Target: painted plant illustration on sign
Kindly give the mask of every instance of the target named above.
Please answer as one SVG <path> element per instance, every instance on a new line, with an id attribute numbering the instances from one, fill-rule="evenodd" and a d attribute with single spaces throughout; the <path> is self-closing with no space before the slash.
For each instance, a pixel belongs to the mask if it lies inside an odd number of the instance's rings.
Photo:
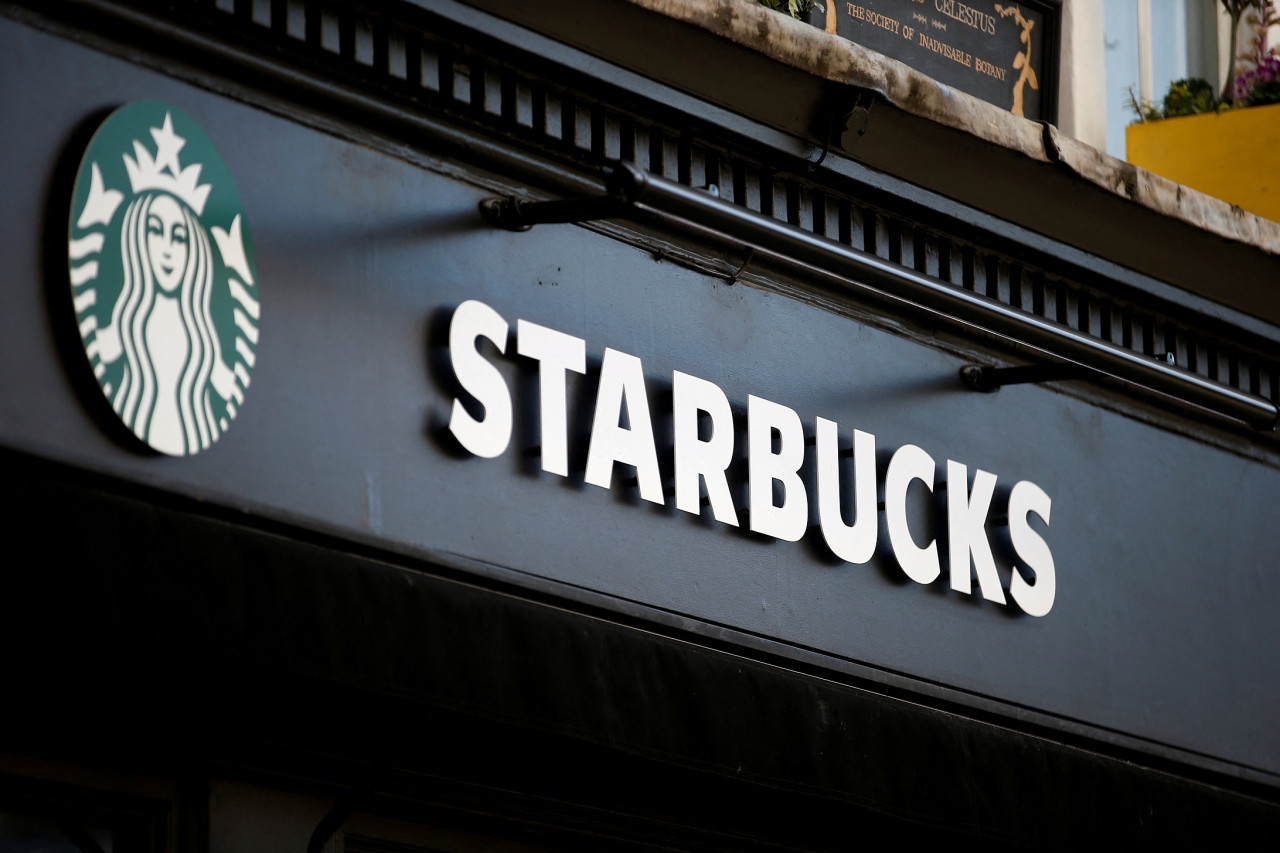
<path id="1" fill-rule="evenodd" d="M 1016 55 L 1013 62 L 1013 69 L 1022 71 L 1014 84 L 1012 113 L 1019 116 L 1024 116 L 1024 87 L 1029 84 L 1034 91 L 1039 89 L 1038 80 L 1031 63 L 1031 32 L 1036 22 L 1025 17 L 1018 6 L 1002 6 L 996 3 L 995 10 L 1003 18 L 1013 17 L 1017 25 L 1021 27 L 1020 40 L 1026 48 Z"/>
<path id="2" fill-rule="evenodd" d="M 197 126 L 181 112 L 155 102 L 137 102 L 118 109 L 99 127 L 81 163 L 73 201 L 68 245 L 73 302 L 84 347 L 101 390 L 122 422 L 149 447 L 171 456 L 190 455 L 208 447 L 226 431 L 242 403 L 256 358 L 260 312 L 250 239 L 238 195 L 216 150 Z"/>

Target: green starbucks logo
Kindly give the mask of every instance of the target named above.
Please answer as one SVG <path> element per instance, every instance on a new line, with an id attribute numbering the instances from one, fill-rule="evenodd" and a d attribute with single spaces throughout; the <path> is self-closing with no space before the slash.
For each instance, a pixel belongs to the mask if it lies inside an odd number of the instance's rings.
<path id="1" fill-rule="evenodd" d="M 68 253 L 73 302 L 84 348 L 103 394 L 125 425 L 140 439 L 159 452 L 179 457 L 206 449 L 226 431 L 242 403 L 255 361 L 260 311 L 251 242 L 239 196 L 221 157 L 200 128 L 182 112 L 157 102 L 135 102 L 113 112 L 97 130 L 83 158 L 76 179 L 70 219 Z"/>

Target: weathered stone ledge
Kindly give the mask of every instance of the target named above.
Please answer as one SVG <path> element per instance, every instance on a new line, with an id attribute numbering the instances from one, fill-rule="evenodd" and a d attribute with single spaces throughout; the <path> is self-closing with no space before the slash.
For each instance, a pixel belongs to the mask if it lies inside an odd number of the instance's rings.
<path id="1" fill-rule="evenodd" d="M 1156 212 L 1229 240 L 1250 245 L 1272 254 L 1280 254 L 1280 224 L 1116 159 L 1049 126 L 1020 117 L 940 83 L 898 61 L 747 0 L 627 0 L 637 6 L 696 27 L 823 80 L 874 91 L 895 108 L 1045 164 L 1057 164 L 1090 184 Z"/>

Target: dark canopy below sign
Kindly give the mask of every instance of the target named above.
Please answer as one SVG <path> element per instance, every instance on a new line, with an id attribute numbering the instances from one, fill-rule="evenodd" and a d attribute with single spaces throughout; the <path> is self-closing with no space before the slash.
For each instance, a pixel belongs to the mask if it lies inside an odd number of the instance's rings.
<path id="1" fill-rule="evenodd" d="M 810 14 L 811 23 L 903 62 L 941 82 L 1029 119 L 1055 119 L 1057 15 L 1056 5 L 1042 2 L 1008 3 L 978 0 L 967 3 L 951 0 L 828 0 L 825 11 L 816 7 Z"/>

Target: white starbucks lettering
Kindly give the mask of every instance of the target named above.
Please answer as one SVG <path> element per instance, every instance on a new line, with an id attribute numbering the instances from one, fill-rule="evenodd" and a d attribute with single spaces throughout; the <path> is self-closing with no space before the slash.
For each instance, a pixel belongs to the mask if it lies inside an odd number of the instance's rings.
<path id="1" fill-rule="evenodd" d="M 988 536 L 998 476 L 978 468 L 970 488 L 967 465 L 947 459 L 944 482 L 938 483 L 938 462 L 922 448 L 906 443 L 892 453 L 882 478 L 877 469 L 875 435 L 854 429 L 852 453 L 839 452 L 837 423 L 820 417 L 815 419 L 813 497 L 802 476 L 808 452 L 801 418 L 792 408 L 748 394 L 746 423 L 747 509 L 750 530 L 780 540 L 797 541 L 810 533 L 810 516 L 815 514 L 823 539 L 838 558 L 857 565 L 871 561 L 877 550 L 880 486 L 889 551 L 906 577 L 924 586 L 936 582 L 946 566 L 953 591 L 972 596 L 975 571 L 981 597 L 996 604 L 1008 603 Z M 640 358 L 606 347 L 602 359 L 584 477 L 586 483 L 608 489 L 634 486 L 642 499 L 665 506 L 668 493 L 662 481 L 654 420 Z M 716 521 L 735 527 L 740 524 L 728 478 L 735 445 L 734 418 L 727 396 L 715 383 L 673 370 L 670 433 L 675 505 L 684 512 L 700 513 L 700 484 Z M 479 337 L 488 338 L 504 356 L 510 324 L 489 305 L 470 299 L 455 310 L 448 339 L 453 369 L 464 391 L 482 405 L 485 417 L 475 418 L 460 399 L 454 399 L 449 429 L 463 446 L 477 456 L 492 458 L 505 454 L 512 440 L 511 393 L 501 370 L 476 347 Z M 543 469 L 564 477 L 568 474 L 567 373 L 585 374 L 584 340 L 518 319 L 515 354 L 540 362 Z M 1033 514 L 1047 528 L 1052 501 L 1040 487 L 1025 479 L 1014 485 L 1007 499 L 1008 537 L 1012 547 L 1008 592 L 1021 609 L 1032 616 L 1046 616 L 1055 601 L 1056 573 L 1050 546 L 1030 521 Z M 928 511 L 935 493 L 946 488 L 946 512 Z M 845 507 L 840 482 L 852 475 L 852 506 Z M 618 463 L 635 469 L 635 480 L 612 477 Z M 946 560 L 940 552 L 939 538 L 947 541 Z"/>

